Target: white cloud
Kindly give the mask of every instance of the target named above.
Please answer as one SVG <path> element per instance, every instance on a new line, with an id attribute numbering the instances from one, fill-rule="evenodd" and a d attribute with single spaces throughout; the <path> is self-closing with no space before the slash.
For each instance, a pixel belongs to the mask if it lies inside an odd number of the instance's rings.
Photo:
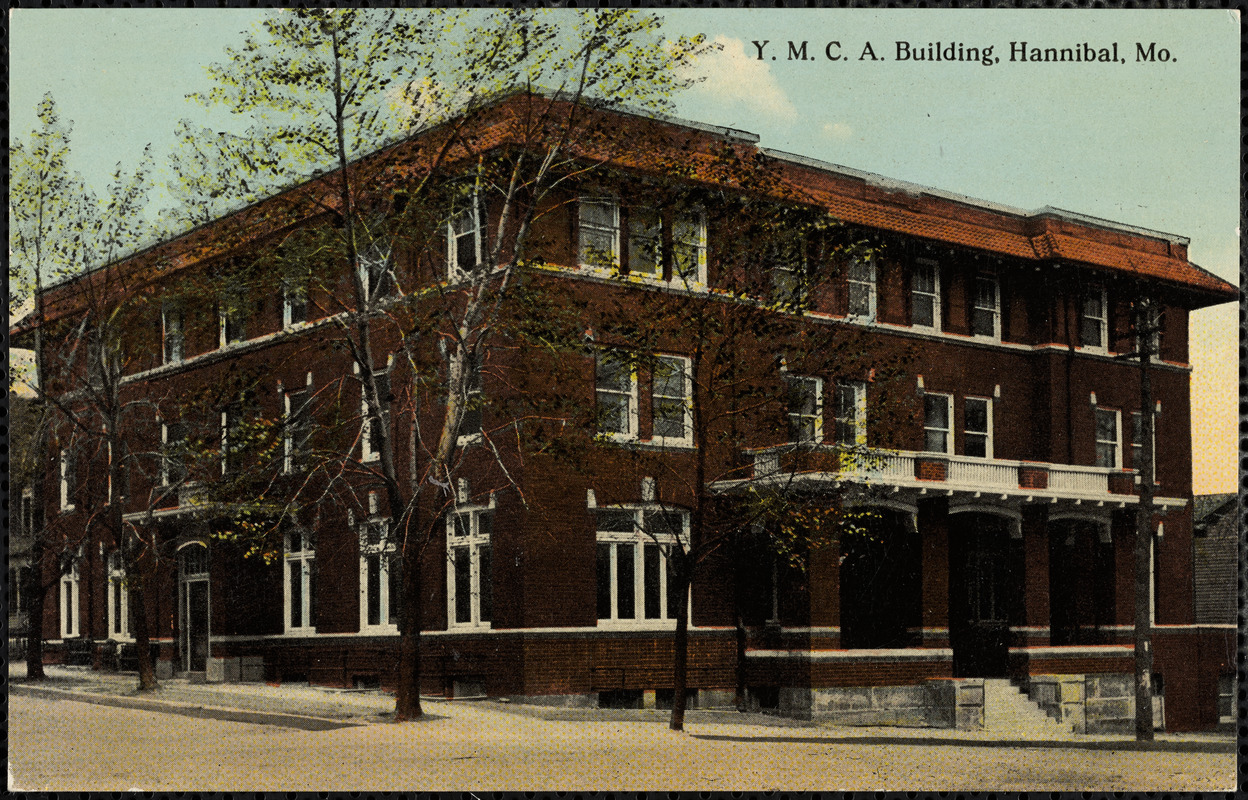
<path id="1" fill-rule="evenodd" d="M 763 114 L 786 121 L 796 121 L 798 112 L 772 74 L 768 63 L 747 54 L 743 41 L 719 35 L 712 41 L 718 47 L 699 60 L 694 69 L 696 75 L 704 80 L 697 85 L 697 90 L 723 102 L 737 103 L 754 113 Z"/>
<path id="2" fill-rule="evenodd" d="M 822 126 L 822 132 L 825 137 L 840 141 L 849 140 L 853 134 L 853 128 L 847 123 L 838 122 L 834 123 L 827 123 Z"/>

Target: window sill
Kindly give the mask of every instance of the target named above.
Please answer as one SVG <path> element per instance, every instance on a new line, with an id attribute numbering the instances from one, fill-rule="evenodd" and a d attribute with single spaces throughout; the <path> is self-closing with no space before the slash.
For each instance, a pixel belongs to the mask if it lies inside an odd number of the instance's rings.
<path id="1" fill-rule="evenodd" d="M 364 635 L 396 635 L 399 633 L 397 625 L 361 625 L 358 633 Z"/>
<path id="2" fill-rule="evenodd" d="M 644 630 L 667 631 L 675 629 L 676 625 L 676 619 L 655 620 L 651 619 L 643 620 L 610 620 L 598 619 L 597 624 L 598 629 L 611 630 L 628 630 L 633 631 Z"/>
<path id="3" fill-rule="evenodd" d="M 312 636 L 316 634 L 316 630 L 315 627 L 305 627 L 301 628 L 289 628 L 284 631 L 282 635 L 289 637 L 299 637 Z"/>
<path id="4" fill-rule="evenodd" d="M 490 622 L 483 622 L 481 623 L 454 623 L 448 624 L 447 632 L 488 632 L 493 629 Z"/>

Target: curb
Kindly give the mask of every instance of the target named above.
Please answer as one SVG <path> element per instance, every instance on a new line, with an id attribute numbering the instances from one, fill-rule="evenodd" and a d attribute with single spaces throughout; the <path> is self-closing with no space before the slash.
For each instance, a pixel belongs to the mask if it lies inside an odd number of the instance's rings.
<path id="1" fill-rule="evenodd" d="M 323 731 L 366 726 L 368 722 L 346 720 L 276 712 L 257 711 L 219 706 L 206 706 L 167 700 L 128 697 L 106 694 L 93 694 L 78 690 L 24 685 L 11 682 L 9 688 L 10 694 L 42 698 L 56 701 L 63 700 L 115 707 L 175 714 L 206 719 L 270 725 L 308 731 Z"/>

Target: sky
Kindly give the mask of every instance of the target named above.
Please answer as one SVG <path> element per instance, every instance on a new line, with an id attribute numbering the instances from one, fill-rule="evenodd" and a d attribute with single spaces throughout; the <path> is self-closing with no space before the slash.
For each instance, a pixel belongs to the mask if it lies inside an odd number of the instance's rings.
<path id="1" fill-rule="evenodd" d="M 1227 10 L 684 10 L 661 11 L 671 36 L 700 33 L 721 47 L 696 67 L 702 81 L 677 99 L 677 116 L 759 133 L 763 146 L 1028 210 L 1049 206 L 1191 238 L 1189 259 L 1232 283 L 1239 284 L 1239 17 Z M 244 9 L 27 9 L 10 11 L 10 137 L 25 137 L 36 124 L 35 106 L 50 91 L 64 117 L 74 121 L 72 166 L 101 190 L 119 161 L 131 167 L 150 142 L 158 162 L 173 144 L 178 119 L 238 131 L 245 127 L 185 99 L 185 95 L 208 87 L 205 65 L 218 60 L 264 12 Z M 1191 322 L 1194 478 L 1195 493 L 1234 492 L 1237 481 L 1238 320 L 1234 303 L 1194 313 Z M 1090 57 L 1067 63 L 1033 61 L 1033 49 L 1070 48 Z"/>

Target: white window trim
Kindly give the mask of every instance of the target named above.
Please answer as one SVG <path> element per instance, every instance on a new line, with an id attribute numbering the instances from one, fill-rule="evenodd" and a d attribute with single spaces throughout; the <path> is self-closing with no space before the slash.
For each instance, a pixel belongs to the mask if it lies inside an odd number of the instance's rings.
<path id="1" fill-rule="evenodd" d="M 1139 418 L 1142 429 L 1143 414 L 1137 411 L 1131 413 L 1133 427 L 1131 444 L 1132 456 L 1132 469 L 1136 470 L 1142 479 L 1140 460 L 1136 455 L 1137 448 L 1142 450 L 1143 444 L 1135 445 L 1135 420 Z M 1157 414 L 1153 415 L 1153 423 L 1151 447 L 1152 461 L 1154 476 L 1154 482 L 1156 485 L 1157 469 L 1156 443 L 1157 423 Z"/>
<path id="2" fill-rule="evenodd" d="M 601 272 L 614 272 L 620 268 L 621 232 L 619 198 L 612 195 L 583 195 L 578 198 L 578 217 L 577 258 L 578 266 L 583 269 Z M 613 243 L 609 263 L 601 265 L 587 263 L 583 258 L 583 248 L 581 238 L 581 231 L 586 228 L 585 216 L 581 211 L 586 204 L 611 205 L 613 212 L 613 227 L 609 229 L 590 223 L 589 228 L 613 235 Z"/>
<path id="3" fill-rule="evenodd" d="M 692 364 L 691 359 L 683 356 L 667 354 L 658 354 L 654 357 L 656 362 L 663 359 L 681 362 L 681 373 L 684 377 L 684 382 L 682 404 L 683 413 L 682 428 L 684 435 L 680 437 L 673 437 L 653 435 L 651 441 L 658 444 L 665 445 L 691 447 L 693 443 L 693 431 L 692 408 L 693 387 Z M 656 394 L 656 385 L 652 371 L 651 382 L 651 408 L 652 426 L 654 422 L 654 400 L 660 396 Z M 664 399 L 674 399 L 665 395 Z"/>
<path id="4" fill-rule="evenodd" d="M 995 270 L 984 270 L 976 271 L 972 278 L 971 309 L 972 313 L 971 328 L 973 337 L 978 340 L 989 341 L 1000 341 L 1002 337 L 1001 322 L 1002 301 L 999 275 Z M 994 294 L 995 302 L 993 307 L 978 306 L 979 298 L 978 285 L 981 278 L 991 278 L 994 286 Z M 991 334 L 974 333 L 974 311 L 991 311 L 993 316 L 992 330 Z"/>
<path id="5" fill-rule="evenodd" d="M 786 410 L 790 437 L 798 426 L 793 423 L 813 418 L 813 437 L 809 443 L 814 444 L 822 443 L 824 439 L 823 419 L 824 415 L 823 384 L 823 379 L 815 376 L 791 374 L 785 370 L 784 376 L 786 384 L 813 385 L 815 390 L 815 409 L 813 415 L 808 415 L 793 411 L 791 407 Z"/>
<path id="6" fill-rule="evenodd" d="M 941 299 L 940 264 L 935 259 L 919 258 L 914 261 L 917 267 L 931 268 L 933 279 L 933 289 L 932 293 L 924 292 L 918 292 L 914 287 L 914 277 L 912 273 L 911 289 L 912 303 L 911 326 L 918 329 L 937 333 L 941 333 L 941 318 L 942 314 Z M 933 323 L 929 325 L 918 324 L 913 322 L 913 297 L 916 293 L 933 297 Z"/>
<path id="7" fill-rule="evenodd" d="M 70 474 L 74 467 L 72 453 L 68 450 L 62 449 L 60 455 L 59 484 L 59 507 L 61 512 L 66 513 L 75 511 L 75 505 L 72 501 L 71 482 L 73 476 Z"/>
<path id="8" fill-rule="evenodd" d="M 291 428 L 292 414 L 291 394 L 306 393 L 307 397 L 304 400 L 305 405 L 311 402 L 311 390 L 313 383 L 313 374 L 309 370 L 306 374 L 305 388 L 291 391 L 285 391 L 281 382 L 278 383 L 278 393 L 283 399 L 283 414 L 282 418 L 283 430 L 282 434 L 283 444 L 283 474 L 291 474 L 294 470 L 294 456 L 295 450 L 294 433 Z"/>
<path id="9" fill-rule="evenodd" d="M 72 562 L 69 572 L 61 575 L 59 583 L 58 602 L 60 621 L 60 631 L 62 639 L 80 636 L 80 558 L 76 557 Z M 68 586 L 69 609 L 66 607 L 67 589 Z"/>
<path id="10" fill-rule="evenodd" d="M 645 618 L 644 547 L 648 545 L 684 547 L 684 542 L 689 541 L 690 527 L 690 513 L 684 508 L 667 508 L 658 504 L 622 504 L 599 508 L 599 510 L 630 511 L 634 513 L 634 531 L 630 533 L 619 531 L 595 531 L 595 559 L 597 559 L 597 544 L 635 544 L 633 581 L 634 587 L 634 618 L 618 618 L 618 548 L 612 547 L 610 565 L 611 619 L 597 618 L 597 627 L 611 629 L 675 629 L 677 620 L 672 614 L 674 606 L 667 594 L 667 578 L 668 560 L 660 551 L 658 584 L 660 595 L 660 604 L 665 615 L 655 619 Z M 679 538 L 667 534 L 657 535 L 644 531 L 641 520 L 644 512 L 680 513 L 682 520 L 682 531 Z M 692 620 L 692 584 L 686 608 L 690 625 Z"/>
<path id="11" fill-rule="evenodd" d="M 169 301 L 161 304 L 162 357 L 162 364 L 174 364 L 182 362 L 185 357 L 185 322 L 181 306 Z M 170 325 L 173 318 L 178 320 L 177 325 Z"/>
<path id="12" fill-rule="evenodd" d="M 1101 468 L 1116 469 L 1121 469 L 1123 464 L 1122 442 L 1123 436 L 1121 411 L 1117 409 L 1109 409 L 1098 406 L 1094 409 L 1093 420 L 1093 430 L 1096 449 L 1099 450 L 1101 444 L 1109 444 L 1109 441 L 1100 439 L 1097 421 L 1097 417 L 1102 413 L 1113 414 L 1115 419 L 1114 459 L 1114 464 Z"/>
<path id="13" fill-rule="evenodd" d="M 361 249 L 357 254 L 357 276 L 363 289 L 365 304 L 370 303 L 374 300 L 373 273 L 374 268 L 379 268 L 379 283 L 384 282 L 386 275 L 393 271 L 392 261 L 393 249 L 393 242 L 376 239 Z"/>
<path id="14" fill-rule="evenodd" d="M 361 378 L 361 462 L 368 462 L 380 460 L 380 452 L 372 450 L 371 437 L 373 420 L 369 413 L 367 395 L 367 387 Z M 386 373 L 388 377 L 393 365 L 394 357 L 392 353 L 388 358 L 386 365 L 383 369 L 377 370 L 373 374 Z M 380 410 L 379 415 L 383 423 L 387 422 L 385 412 Z M 357 363 L 353 365 L 356 376 L 360 375 L 359 365 Z"/>
<path id="15" fill-rule="evenodd" d="M 315 627 L 311 614 L 314 605 L 312 595 L 313 588 L 312 579 L 315 557 L 315 547 L 305 547 L 306 539 L 300 530 L 286 532 L 284 546 L 283 591 L 283 626 L 286 633 L 315 633 Z M 291 626 L 292 597 L 290 589 L 292 573 L 296 569 L 300 570 L 301 594 L 301 613 L 300 617 L 304 624 L 299 626 Z M 290 550 L 290 543 L 298 540 L 299 550 Z"/>
<path id="16" fill-rule="evenodd" d="M 683 214 L 677 214 L 672 221 L 672 233 L 673 249 L 681 245 L 692 245 L 696 250 L 696 274 L 691 282 L 677 273 L 674 254 L 672 261 L 672 274 L 669 284 L 674 287 L 695 290 L 705 289 L 707 281 L 707 216 L 705 210 L 698 208 L 687 209 Z M 677 227 L 684 222 L 692 222 L 695 232 L 696 242 L 679 242 L 676 237 Z"/>
<path id="17" fill-rule="evenodd" d="M 359 526 L 359 596 L 360 632 L 375 634 L 394 634 L 398 632 L 397 624 L 389 623 L 391 599 L 389 595 L 389 579 L 390 561 L 396 551 L 395 543 L 389 540 L 389 519 L 371 516 Z M 380 555 L 378 576 L 379 616 L 379 624 L 368 624 L 368 556 Z M 366 544 L 364 528 L 371 525 L 382 525 L 382 532 L 379 543 L 375 545 Z"/>
<path id="18" fill-rule="evenodd" d="M 134 641 L 129 626 L 129 591 L 125 579 L 124 566 L 121 565 L 121 552 L 114 551 L 108 558 L 107 609 L 108 639 L 116 641 Z M 120 591 L 120 630 L 118 631 L 116 603 Z"/>
<path id="19" fill-rule="evenodd" d="M 1085 317 L 1082 295 L 1079 299 L 1078 322 L 1079 349 L 1087 352 L 1104 354 L 1108 352 L 1109 341 L 1108 320 L 1109 312 L 1107 290 L 1103 287 L 1084 293 L 1089 295 L 1092 291 L 1099 292 L 1101 307 L 1101 317 Z M 1082 340 L 1082 326 L 1085 319 L 1097 320 L 1101 342 L 1100 346 L 1092 345 L 1085 345 Z"/>
<path id="20" fill-rule="evenodd" d="M 469 197 L 470 203 L 469 207 L 453 214 L 446 224 L 447 252 L 447 278 L 452 283 L 456 283 L 467 278 L 458 268 L 458 240 L 460 235 L 472 235 L 476 263 L 481 264 L 483 252 L 483 234 L 478 196 L 474 193 Z M 471 217 L 471 233 L 457 234 L 455 229 L 456 221 L 465 216 Z"/>
<path id="21" fill-rule="evenodd" d="M 627 394 L 628 406 L 628 430 L 624 432 L 613 432 L 599 431 L 598 435 L 606 440 L 628 442 L 637 440 L 639 436 L 640 421 L 639 416 L 639 380 L 636 365 L 626 360 L 627 365 L 630 371 L 630 384 Z M 601 390 L 611 394 L 616 395 L 623 394 L 615 389 L 603 390 L 599 389 L 596 375 L 598 360 L 606 356 L 610 356 L 618 351 L 604 349 L 598 351 L 595 355 L 595 400 L 597 406 L 597 397 Z"/>
<path id="22" fill-rule="evenodd" d="M 941 397 L 945 399 L 947 411 L 947 428 L 936 428 L 928 426 L 925 413 L 924 420 L 924 452 L 931 453 L 941 453 L 949 456 L 955 452 L 955 421 L 953 401 L 953 395 L 940 392 L 925 392 L 924 399 L 926 405 L 926 397 Z M 946 449 L 943 451 L 926 450 L 926 434 L 927 430 L 943 430 L 946 434 Z"/>
<path id="23" fill-rule="evenodd" d="M 247 300 L 245 292 L 238 290 L 234 290 L 221 296 L 219 300 L 218 317 L 218 349 L 247 341 L 246 329 L 247 325 Z M 234 302 L 238 303 L 237 313 L 243 316 L 240 325 L 243 335 L 237 339 L 227 340 L 227 321 L 229 304 Z"/>
<path id="24" fill-rule="evenodd" d="M 475 371 L 476 377 L 476 384 L 474 388 L 472 381 L 472 375 L 467 376 L 466 380 L 465 405 L 464 413 L 467 413 L 467 404 L 472 403 L 475 399 L 479 402 L 484 395 L 483 390 L 483 382 L 482 367 L 470 364 L 469 368 Z M 484 420 L 482 417 L 482 426 L 475 431 L 468 433 L 462 433 L 457 436 L 457 446 L 463 447 L 483 441 Z M 483 414 L 484 408 L 479 405 L 478 410 Z M 464 418 L 461 413 L 461 427 Z"/>
<path id="25" fill-rule="evenodd" d="M 847 317 L 852 320 L 862 323 L 871 323 L 877 320 L 877 305 L 878 279 L 876 262 L 873 256 L 868 256 L 864 258 L 855 258 L 849 267 L 847 279 L 849 286 Z M 852 308 L 852 290 L 854 284 L 866 284 L 868 289 L 868 310 L 866 314 L 854 314 Z M 868 277 L 866 281 L 856 280 L 852 277 L 854 265 L 865 265 L 868 271 Z"/>
<path id="26" fill-rule="evenodd" d="M 480 505 L 467 505 L 457 506 L 454 511 L 446 516 L 447 600 L 447 616 L 448 630 L 460 630 L 464 629 L 489 630 L 492 624 L 490 620 L 481 620 L 480 589 L 484 580 L 492 580 L 492 576 L 482 576 L 481 571 L 480 546 L 485 545 L 493 546 L 492 535 L 479 533 L 480 514 L 495 512 L 495 497 L 491 495 L 488 503 Z M 457 596 L 454 552 L 466 546 L 469 551 L 470 620 L 466 622 L 456 621 Z M 456 517 L 469 516 L 469 534 L 465 537 L 456 536 Z"/>
<path id="27" fill-rule="evenodd" d="M 855 415 L 852 421 L 855 431 L 853 446 L 865 446 L 867 442 L 867 408 L 866 397 L 867 387 L 865 382 L 859 381 L 838 381 L 835 388 L 848 387 L 854 390 L 854 409 Z M 840 409 L 834 408 L 834 413 Z M 837 444 L 847 444 L 838 441 Z M 839 416 L 836 420 L 839 424 Z"/>
<path id="28" fill-rule="evenodd" d="M 306 283 L 301 286 L 289 280 L 283 280 L 282 285 L 282 299 L 283 329 L 289 329 L 307 324 L 308 320 L 308 300 Z M 304 296 L 304 320 L 293 320 L 293 311 L 292 294 L 297 289 L 301 289 Z"/>
<path id="29" fill-rule="evenodd" d="M 228 410 L 223 410 L 220 414 L 221 423 L 220 428 L 221 454 L 221 474 L 226 475 L 229 471 L 229 450 L 230 446 L 229 437 L 229 426 L 230 422 Z"/>
<path id="30" fill-rule="evenodd" d="M 971 435 L 986 435 L 985 448 L 985 454 L 983 458 L 994 459 L 994 409 L 992 397 L 964 396 L 963 442 L 964 450 Z M 986 404 L 986 432 L 970 431 L 966 426 L 966 402 L 971 400 L 982 401 Z"/>

